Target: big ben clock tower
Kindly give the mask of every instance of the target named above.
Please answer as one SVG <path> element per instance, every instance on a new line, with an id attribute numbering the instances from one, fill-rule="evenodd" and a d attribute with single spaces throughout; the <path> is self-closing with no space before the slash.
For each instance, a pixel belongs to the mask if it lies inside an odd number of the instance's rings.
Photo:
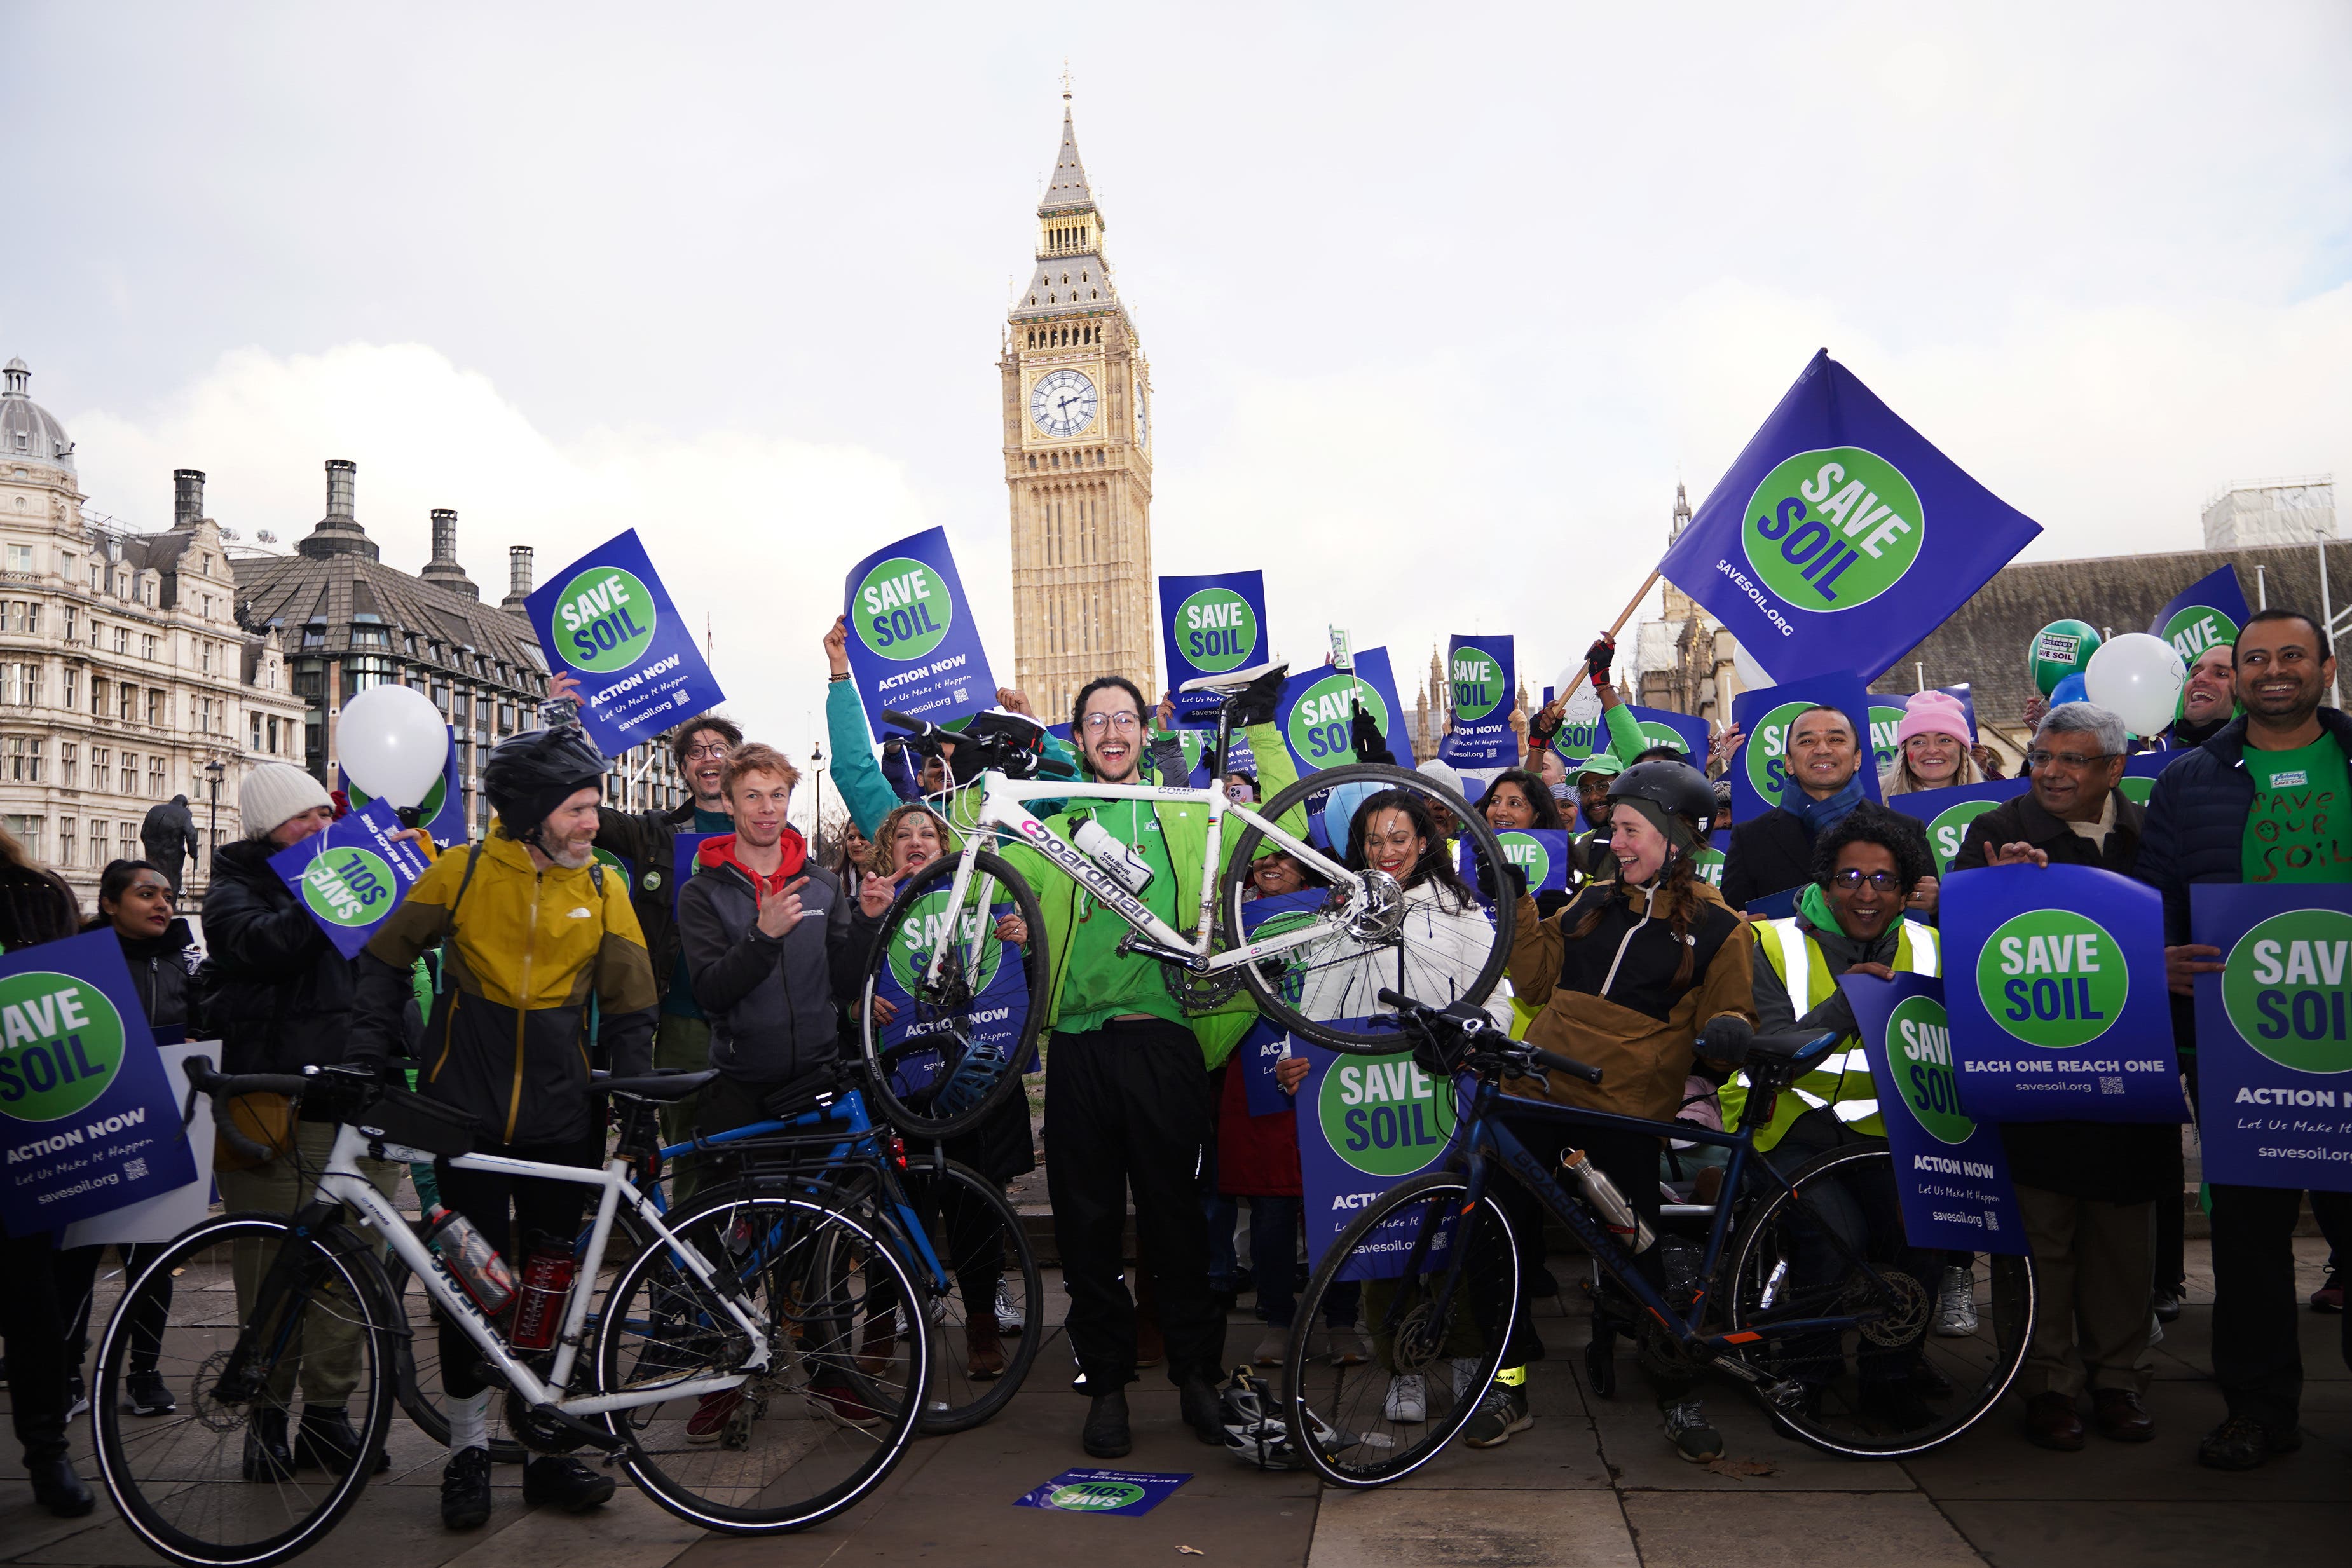
<path id="1" fill-rule="evenodd" d="M 1136 680 L 1150 701 L 1158 699 L 1150 532 L 1150 382 L 1147 361 L 1103 259 L 1104 227 L 1080 160 L 1066 90 L 1063 135 L 1051 182 L 1037 211 L 1039 227 L 1033 279 L 1014 300 L 1002 358 L 1003 449 L 1010 498 L 1017 680 L 1048 722 L 1066 719 L 1076 689 L 1097 675 L 1118 674 Z"/>

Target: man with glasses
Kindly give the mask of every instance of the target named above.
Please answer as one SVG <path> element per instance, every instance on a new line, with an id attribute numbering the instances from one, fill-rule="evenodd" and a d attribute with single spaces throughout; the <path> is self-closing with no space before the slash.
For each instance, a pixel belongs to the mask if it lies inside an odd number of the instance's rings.
<path id="1" fill-rule="evenodd" d="M 2205 744 L 2187 752 L 2158 779 L 2151 795 L 2137 874 L 2163 894 L 2175 1034 L 2194 1082 L 2194 979 L 2222 969 L 2217 947 L 2189 943 L 2190 885 L 2197 883 L 2327 883 L 2352 881 L 2351 718 L 2324 703 L 2336 676 L 2332 646 L 2314 619 L 2299 612 L 2269 608 L 2251 617 L 2235 643 L 2236 701 L 2244 711 Z M 2213 1362 L 2229 1415 L 2200 1444 L 2200 1462 L 2225 1470 L 2248 1470 L 2300 1448 L 2299 1414 L 2303 1379 L 2293 1239 L 2304 1196 L 2293 1188 L 2215 1184 L 2210 1188 L 2214 1282 Z M 2352 1210 L 2352 1195 L 2313 1191 L 2312 1204 L 2332 1229 Z M 2352 1363 L 2352 1315 L 2346 1316 L 2345 1354 Z"/>
<path id="2" fill-rule="evenodd" d="M 2003 1124 L 2001 1133 L 2022 1221 L 2039 1274 L 2039 1301 L 2018 1386 L 2026 1399 L 2027 1437 L 2042 1448 L 2074 1452 L 2086 1445 L 2079 1402 L 2087 1387 L 2095 1429 L 2113 1441 L 2146 1442 L 2155 1432 L 2143 1401 L 2153 1375 L 2151 1295 L 2155 1205 L 2180 1202 L 2183 1176 L 2178 1124 L 2054 1121 Z M 1973 821 L 1951 867 L 1953 874 L 1985 866 L 2075 864 L 2130 876 L 2139 864 L 2145 814 L 2119 790 L 2128 737 L 2120 718 L 2087 702 L 2053 706 L 2041 720 L 2028 753 L 2030 789 Z M 2006 1303 L 2014 1282 L 2007 1270 L 1995 1270 L 1995 1299 Z"/>

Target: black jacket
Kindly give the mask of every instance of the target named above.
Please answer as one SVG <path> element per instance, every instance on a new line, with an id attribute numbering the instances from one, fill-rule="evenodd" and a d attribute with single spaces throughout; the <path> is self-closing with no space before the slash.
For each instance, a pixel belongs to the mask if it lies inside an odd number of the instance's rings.
<path id="1" fill-rule="evenodd" d="M 2001 1132 L 2012 1178 L 2019 1183 L 2082 1198 L 2120 1203 L 2179 1200 L 2185 1180 L 2178 1123 L 2130 1124 L 2072 1120 L 2004 1124 Z M 2022 841 L 2046 852 L 2052 863 L 2086 866 L 2132 876 L 2144 843 L 2145 813 L 2119 791 L 2115 792 L 2116 821 L 2103 846 L 2095 846 L 2042 807 L 2030 790 L 1972 821 L 1951 866 L 1953 875 L 1986 866 L 1991 848 Z"/>
<path id="2" fill-rule="evenodd" d="M 190 980 L 198 960 L 191 931 L 184 918 L 174 918 L 159 937 L 145 939 L 119 938 L 140 1002 L 152 1029 L 158 1030 L 183 1028 L 189 1023 Z M 95 917 L 83 927 L 85 932 L 110 928 L 111 922 Z"/>
<path id="3" fill-rule="evenodd" d="M 1812 880 L 1813 840 L 1807 834 L 1800 819 L 1783 807 L 1778 807 L 1733 826 L 1726 857 L 1722 891 L 1725 903 L 1736 911 L 1744 910 L 1749 901 L 1803 885 Z M 1925 825 L 1907 816 L 1900 818 L 1919 839 L 1926 847 Z"/>
<path id="4" fill-rule="evenodd" d="M 76 935 L 82 923 L 78 901 L 69 887 L 51 871 L 0 863 L 0 946 L 9 952 Z"/>
<path id="5" fill-rule="evenodd" d="M 698 1000 L 711 1026 L 710 1061 L 730 1078 L 754 1085 L 776 1085 L 834 1061 L 839 1051 L 839 1015 L 834 1001 L 836 992 L 854 996 L 861 977 L 850 944 L 851 907 L 833 873 L 812 865 L 802 870 L 803 920 L 782 938 L 772 938 L 757 930 L 757 894 L 748 875 L 731 862 L 701 865 L 680 894 L 677 929 Z"/>
<path id="6" fill-rule="evenodd" d="M 248 838 L 223 845 L 215 857 L 202 911 L 209 955 L 221 977 L 214 1016 L 207 1022 L 222 1038 L 223 1071 L 230 1072 L 298 1072 L 306 1066 L 331 1064 L 342 1061 L 352 1033 L 356 997 L 353 963 L 341 957 L 309 913 L 268 863 L 277 849 L 265 840 Z"/>
<path id="7" fill-rule="evenodd" d="M 681 947 L 674 909 L 682 891 L 673 887 L 676 837 L 696 831 L 696 808 L 690 799 L 678 808 L 628 814 L 601 807 L 595 846 L 628 860 L 635 872 L 628 890 L 653 971 L 657 998 L 666 998 L 677 972 Z"/>

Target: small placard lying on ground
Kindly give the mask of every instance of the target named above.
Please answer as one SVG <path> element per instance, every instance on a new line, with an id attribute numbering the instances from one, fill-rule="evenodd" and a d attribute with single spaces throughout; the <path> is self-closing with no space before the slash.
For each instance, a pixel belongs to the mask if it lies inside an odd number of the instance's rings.
<path id="1" fill-rule="evenodd" d="M 1067 1470 L 1015 1499 L 1015 1506 L 1093 1514 L 1140 1515 L 1148 1512 L 1192 1479 L 1191 1473 L 1133 1472 L 1091 1469 Z"/>

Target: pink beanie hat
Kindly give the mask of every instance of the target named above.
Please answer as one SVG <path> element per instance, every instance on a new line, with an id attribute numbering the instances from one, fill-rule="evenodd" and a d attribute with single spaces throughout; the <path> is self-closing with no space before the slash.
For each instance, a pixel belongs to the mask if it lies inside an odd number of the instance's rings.
<path id="1" fill-rule="evenodd" d="M 1930 690 L 1914 695 L 1907 699 L 1905 716 L 1895 732 L 1898 747 L 1916 735 L 1944 734 L 1959 738 L 1964 746 L 1975 743 L 1963 706 L 1957 698 L 1940 691 Z"/>

